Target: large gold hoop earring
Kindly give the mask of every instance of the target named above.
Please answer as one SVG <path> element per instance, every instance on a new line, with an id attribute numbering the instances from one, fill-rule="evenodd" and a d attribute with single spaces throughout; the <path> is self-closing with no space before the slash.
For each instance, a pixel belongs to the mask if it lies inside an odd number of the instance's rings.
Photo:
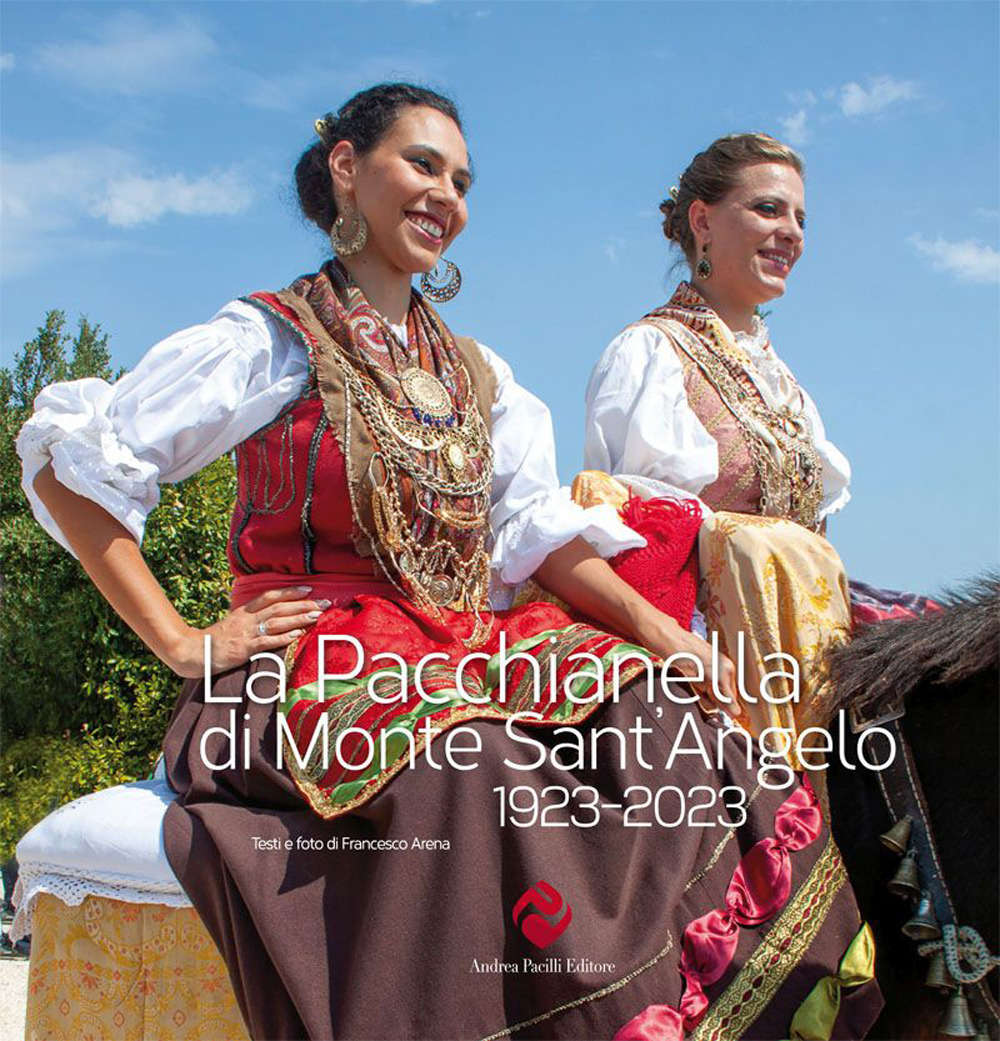
<path id="1" fill-rule="evenodd" d="M 696 275 L 703 280 L 709 279 L 712 273 L 712 266 L 708 256 L 708 244 L 706 241 L 702 248 L 702 256 L 699 260 L 696 267 Z"/>
<path id="2" fill-rule="evenodd" d="M 344 235 L 345 221 L 343 214 L 338 216 L 330 230 L 329 235 L 331 245 L 335 253 L 341 257 L 351 256 L 360 252 L 366 244 L 368 232 L 366 220 L 359 210 L 354 210 L 352 215 L 353 233 L 349 238 Z"/>
<path id="3" fill-rule="evenodd" d="M 421 290 L 424 296 L 436 303 L 441 303 L 449 301 L 457 295 L 462 285 L 462 275 L 456 264 L 443 258 L 431 271 L 422 273 L 420 281 Z M 444 271 L 439 273 L 439 266 L 443 261 Z"/>

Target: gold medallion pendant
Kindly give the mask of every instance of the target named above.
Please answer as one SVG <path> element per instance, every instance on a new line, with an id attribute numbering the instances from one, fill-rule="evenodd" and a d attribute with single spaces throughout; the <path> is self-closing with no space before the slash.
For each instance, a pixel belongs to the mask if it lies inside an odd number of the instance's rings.
<path id="1" fill-rule="evenodd" d="M 461 445 L 456 442 L 452 442 L 447 447 L 445 452 L 447 462 L 455 475 L 460 475 L 464 473 L 466 466 L 467 459 L 466 454 Z"/>
<path id="2" fill-rule="evenodd" d="M 440 607 L 446 607 L 455 599 L 457 591 L 455 581 L 445 574 L 441 573 L 429 577 L 426 581 L 425 587 L 430 600 Z"/>
<path id="3" fill-rule="evenodd" d="M 437 377 L 418 367 L 409 367 L 399 376 L 403 392 L 412 405 L 427 415 L 436 418 L 446 418 L 452 415 L 452 402 L 447 390 Z"/>

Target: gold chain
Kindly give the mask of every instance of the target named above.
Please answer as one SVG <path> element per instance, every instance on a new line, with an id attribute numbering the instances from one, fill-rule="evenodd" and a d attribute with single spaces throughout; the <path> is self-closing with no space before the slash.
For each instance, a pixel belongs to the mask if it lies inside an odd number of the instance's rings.
<path id="1" fill-rule="evenodd" d="M 368 472 L 375 533 L 366 532 L 352 498 L 352 511 L 360 529 L 367 535 L 384 572 L 395 587 L 436 618 L 443 607 L 474 613 L 475 622 L 471 636 L 462 641 L 471 648 L 483 644 L 492 627 L 492 611 L 489 604 L 490 555 L 487 549 L 493 457 L 489 434 L 478 408 L 473 402 L 454 426 L 429 426 L 395 413 L 373 380 L 359 372 L 339 344 L 330 340 L 330 349 L 343 375 L 348 402 L 345 456 L 350 459 L 350 433 L 351 396 L 372 435 L 376 446 Z M 414 509 L 426 517 L 430 524 L 408 519 L 399 488 L 404 475 L 414 482 Z M 439 465 L 433 470 L 415 458 L 415 452 L 436 453 Z M 427 491 L 439 500 L 433 509 L 419 499 Z M 459 373 L 471 391 L 471 379 L 460 360 Z"/>
<path id="2" fill-rule="evenodd" d="M 733 411 L 743 430 L 761 485 L 760 513 L 792 518 L 811 530 L 818 529 L 823 492 L 821 466 L 815 445 L 801 410 L 794 412 L 787 406 L 773 410 L 756 391 L 752 392 L 745 386 L 746 369 L 752 362 L 722 336 L 715 321 L 708 321 L 704 330 L 704 338 L 683 323 L 679 323 L 689 335 L 684 338 L 692 349 L 685 348 L 719 394 L 725 404 Z M 752 421 L 767 430 L 777 444 L 782 461 L 775 460 L 766 442 L 757 431 Z"/>

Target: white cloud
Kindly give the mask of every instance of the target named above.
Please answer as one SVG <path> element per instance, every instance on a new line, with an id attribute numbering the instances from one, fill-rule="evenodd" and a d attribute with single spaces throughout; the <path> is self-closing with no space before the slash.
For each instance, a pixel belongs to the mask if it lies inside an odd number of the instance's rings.
<path id="1" fill-rule="evenodd" d="M 94 22 L 87 38 L 50 42 L 33 51 L 32 68 L 82 90 L 113 93 L 134 98 L 156 94 L 191 94 L 207 98 L 219 96 L 267 111 L 293 111 L 314 108 L 317 97 L 338 98 L 358 83 L 400 80 L 425 81 L 434 65 L 418 52 L 397 54 L 366 54 L 353 60 L 331 62 L 321 53 L 311 62 L 305 52 L 296 66 L 271 68 L 262 73 L 259 65 L 239 65 L 226 50 L 210 23 L 186 14 L 159 18 L 130 10 Z M 165 9 L 167 5 L 149 5 L 155 10 Z"/>
<path id="2" fill-rule="evenodd" d="M 971 240 L 955 242 L 940 237 L 930 240 L 919 234 L 913 234 L 907 240 L 919 254 L 929 259 L 934 270 L 948 271 L 967 281 L 983 283 L 1000 283 L 1000 252 L 990 246 Z"/>
<path id="3" fill-rule="evenodd" d="M 3 274 L 7 276 L 32 273 L 48 260 L 66 251 L 67 240 L 73 238 L 81 215 L 109 170 L 119 168 L 129 158 L 117 149 L 93 147 L 62 152 L 34 160 L 20 161 L 5 159 L 0 167 L 0 213 L 3 231 Z"/>
<path id="4" fill-rule="evenodd" d="M 603 246 L 603 251 L 608 261 L 613 265 L 617 266 L 620 262 L 621 255 L 626 245 L 626 239 L 619 237 L 614 237 L 606 242 Z"/>
<path id="5" fill-rule="evenodd" d="M 780 120 L 782 131 L 783 139 L 793 146 L 800 146 L 806 143 L 809 137 L 807 129 L 807 112 L 805 108 L 800 108 L 797 112 Z"/>
<path id="6" fill-rule="evenodd" d="M 2 165 L 2 177 L 0 181 L 0 209 L 7 232 L 11 223 L 30 221 L 33 228 L 42 231 L 68 226 L 74 220 L 72 213 L 82 210 L 110 173 L 132 161 L 126 152 L 112 148 L 95 146 L 55 153 L 32 160 L 5 160 Z"/>
<path id="7" fill-rule="evenodd" d="M 916 82 L 897 79 L 887 74 L 869 78 L 867 88 L 853 81 L 836 88 L 827 88 L 818 92 L 807 89 L 787 93 L 786 98 L 795 107 L 792 113 L 779 119 L 783 138 L 794 146 L 801 146 L 813 138 L 814 127 L 827 125 L 838 114 L 847 118 L 876 114 L 899 102 L 915 100 L 921 96 Z"/>
<path id="8" fill-rule="evenodd" d="M 898 80 L 890 76 L 885 75 L 869 79 L 868 89 L 853 81 L 840 87 L 839 102 L 842 114 L 849 117 L 854 116 L 868 115 L 879 112 L 896 102 L 914 100 L 920 96 L 916 85 L 913 81 Z"/>
<path id="9" fill-rule="evenodd" d="M 787 96 L 789 101 L 793 104 L 799 106 L 810 106 L 815 104 L 817 100 L 815 93 L 809 89 L 802 91 L 790 92 Z"/>
<path id="10" fill-rule="evenodd" d="M 238 172 L 231 170 L 219 174 L 190 180 L 181 173 L 158 178 L 132 174 L 111 180 L 105 186 L 103 195 L 90 208 L 91 214 L 104 217 L 110 225 L 117 227 L 131 227 L 155 221 L 169 213 L 187 216 L 230 215 L 243 212 L 252 202 L 252 193 Z"/>
<path id="11" fill-rule="evenodd" d="M 91 146 L 24 160 L 5 159 L 0 167 L 0 213 L 2 217 L 4 275 L 23 274 L 36 270 L 56 256 L 91 254 L 95 251 L 134 248 L 134 241 L 119 235 L 108 240 L 108 228 L 121 229 L 151 222 L 169 213 L 198 216 L 239 213 L 251 203 L 252 194 L 239 170 L 232 169 L 212 175 L 192 178 L 180 173 L 151 176 L 136 157 L 119 149 Z M 105 224 L 103 232 L 94 228 L 95 217 Z"/>
<path id="12" fill-rule="evenodd" d="M 0 56 L 0 71 L 6 71 L 12 69 L 16 66 L 16 59 L 14 54 L 10 52 L 3 52 Z"/>
<path id="13" fill-rule="evenodd" d="M 179 15 L 168 21 L 152 19 L 142 14 L 127 11 L 114 15 L 93 28 L 89 38 L 45 44 L 36 50 L 33 63 L 38 70 L 88 89 L 136 95 L 151 91 L 186 92 L 195 88 L 219 50 L 218 45 L 200 22 L 188 15 Z"/>

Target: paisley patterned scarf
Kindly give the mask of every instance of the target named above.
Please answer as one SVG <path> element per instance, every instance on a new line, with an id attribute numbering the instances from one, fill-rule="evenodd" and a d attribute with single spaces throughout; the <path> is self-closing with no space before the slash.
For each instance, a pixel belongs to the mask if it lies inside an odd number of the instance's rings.
<path id="1" fill-rule="evenodd" d="M 456 339 L 422 296 L 414 290 L 407 316 L 407 342 L 403 344 L 338 262 L 332 261 L 316 274 L 299 278 L 285 291 L 257 299 L 291 320 L 306 337 L 323 406 L 346 460 L 358 552 L 376 557 L 387 577 L 420 607 L 436 615 L 441 608 L 487 613 L 489 579 L 488 522 L 493 465 L 488 429 L 496 378 L 473 341 Z"/>

